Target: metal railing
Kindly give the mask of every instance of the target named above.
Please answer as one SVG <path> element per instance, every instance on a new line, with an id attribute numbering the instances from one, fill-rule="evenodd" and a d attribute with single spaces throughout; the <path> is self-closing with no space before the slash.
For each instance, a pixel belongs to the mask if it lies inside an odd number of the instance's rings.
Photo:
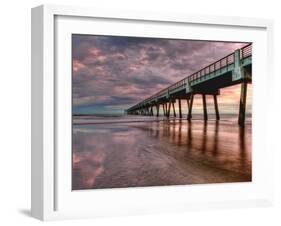
<path id="1" fill-rule="evenodd" d="M 198 79 L 202 78 L 207 75 L 230 65 L 234 63 L 235 52 L 234 52 L 230 54 L 213 63 L 194 73 L 171 85 L 161 90 L 155 94 L 147 98 L 136 105 L 130 108 L 131 109 L 135 108 L 135 107 L 140 105 L 142 103 L 148 102 L 154 99 L 162 96 L 166 94 L 166 93 L 170 93 L 179 88 L 183 88 L 184 87 L 189 83 Z M 252 43 L 250 43 L 240 49 L 240 60 L 242 60 L 252 55 Z"/>
<path id="2" fill-rule="evenodd" d="M 240 59 L 244 59 L 252 55 L 252 45 L 251 43 L 249 44 L 248 45 L 243 47 L 242 49 L 241 47 L 240 54 Z"/>
<path id="3" fill-rule="evenodd" d="M 206 75 L 216 71 L 222 68 L 230 65 L 234 63 L 234 53 L 231 53 L 225 57 L 211 64 L 204 68 L 193 74 L 188 77 L 188 81 L 191 82 L 205 76 Z"/>

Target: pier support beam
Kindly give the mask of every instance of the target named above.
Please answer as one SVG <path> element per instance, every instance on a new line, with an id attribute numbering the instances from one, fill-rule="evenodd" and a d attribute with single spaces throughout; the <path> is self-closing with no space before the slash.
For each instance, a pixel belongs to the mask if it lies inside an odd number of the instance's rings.
<path id="1" fill-rule="evenodd" d="M 182 114 L 181 105 L 181 99 L 179 97 L 178 101 L 179 107 L 179 117 L 182 118 Z"/>
<path id="2" fill-rule="evenodd" d="M 159 107 L 160 107 L 158 103 L 157 102 L 156 108 L 156 112 L 157 110 L 156 115 L 158 118 L 159 116 Z"/>
<path id="3" fill-rule="evenodd" d="M 151 106 L 151 116 L 155 115 L 154 114 L 153 110 L 153 106 Z"/>
<path id="4" fill-rule="evenodd" d="M 165 108 L 165 104 L 164 103 L 162 104 L 163 110 L 163 115 L 165 116 L 166 115 Z"/>
<path id="5" fill-rule="evenodd" d="M 190 99 L 188 98 L 186 99 L 187 103 L 187 116 L 189 111 L 190 105 Z"/>
<path id="6" fill-rule="evenodd" d="M 239 114 L 238 123 L 240 126 L 244 126 L 245 122 L 246 105 L 247 89 L 247 82 L 245 81 L 244 80 L 241 84 L 240 102 L 239 110 Z"/>
<path id="7" fill-rule="evenodd" d="M 204 119 L 206 122 L 208 119 L 207 109 L 206 102 L 206 95 L 204 94 L 202 94 L 203 105 Z"/>
<path id="8" fill-rule="evenodd" d="M 191 96 L 190 103 L 188 111 L 188 115 L 187 119 L 190 121 L 192 117 L 192 109 L 194 96 L 192 93 Z"/>
<path id="9" fill-rule="evenodd" d="M 218 107 L 217 99 L 217 95 L 213 95 L 214 101 L 215 110 L 216 116 L 216 120 L 220 120 L 220 117 Z"/>
<path id="10" fill-rule="evenodd" d="M 174 101 L 172 101 L 172 105 L 173 109 L 174 117 L 176 117 L 175 106 L 174 105 Z"/>
<path id="11" fill-rule="evenodd" d="M 187 106 L 189 110 L 190 105 L 189 98 L 187 98 Z"/>
<path id="12" fill-rule="evenodd" d="M 168 110 L 167 112 L 167 116 L 169 119 L 170 115 L 171 105 L 171 100 L 169 100 Z"/>

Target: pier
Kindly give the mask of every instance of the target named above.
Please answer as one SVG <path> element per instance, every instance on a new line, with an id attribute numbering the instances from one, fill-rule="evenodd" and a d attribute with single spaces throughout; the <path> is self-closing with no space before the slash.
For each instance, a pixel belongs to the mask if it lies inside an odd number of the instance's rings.
<path id="1" fill-rule="evenodd" d="M 187 119 L 192 121 L 192 111 L 194 96 L 198 95 L 202 96 L 202 110 L 204 121 L 208 121 L 208 113 L 206 101 L 206 96 L 212 96 L 215 110 L 216 120 L 220 120 L 219 108 L 217 98 L 220 93 L 220 89 L 239 84 L 241 84 L 240 100 L 238 116 L 238 124 L 243 127 L 245 123 L 247 89 L 247 85 L 252 82 L 252 45 L 251 43 L 235 51 L 215 62 L 188 76 L 164 89 L 157 92 L 151 96 L 138 103 L 126 110 L 126 114 L 133 115 L 154 116 L 159 117 L 159 111 L 162 107 L 165 117 L 176 117 L 183 118 L 182 109 L 182 102 L 186 100 L 188 109 Z M 178 105 L 178 112 L 176 112 L 175 106 L 176 102 Z"/>

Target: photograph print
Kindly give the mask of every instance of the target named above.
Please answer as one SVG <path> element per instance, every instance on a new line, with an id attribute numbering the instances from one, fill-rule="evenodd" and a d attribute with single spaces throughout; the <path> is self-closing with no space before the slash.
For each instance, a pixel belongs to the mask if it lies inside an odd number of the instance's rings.
<path id="1" fill-rule="evenodd" d="M 252 43 L 219 41 L 136 37 L 72 34 L 72 190 L 140 187 L 245 182 L 252 182 Z"/>

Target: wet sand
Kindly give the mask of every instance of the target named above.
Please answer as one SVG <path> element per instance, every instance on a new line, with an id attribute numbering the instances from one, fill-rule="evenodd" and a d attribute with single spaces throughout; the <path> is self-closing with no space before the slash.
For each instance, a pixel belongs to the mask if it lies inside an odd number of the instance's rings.
<path id="1" fill-rule="evenodd" d="M 190 123 L 185 120 L 170 120 L 166 121 L 142 122 L 107 124 L 86 124 L 73 126 L 73 162 L 72 185 L 73 190 L 84 189 L 111 188 L 150 186 L 195 184 L 241 182 L 251 181 L 251 133 L 251 124 L 247 123 L 244 129 L 239 128 L 236 121 L 209 121 L 205 123 L 201 120 L 195 120 Z"/>

